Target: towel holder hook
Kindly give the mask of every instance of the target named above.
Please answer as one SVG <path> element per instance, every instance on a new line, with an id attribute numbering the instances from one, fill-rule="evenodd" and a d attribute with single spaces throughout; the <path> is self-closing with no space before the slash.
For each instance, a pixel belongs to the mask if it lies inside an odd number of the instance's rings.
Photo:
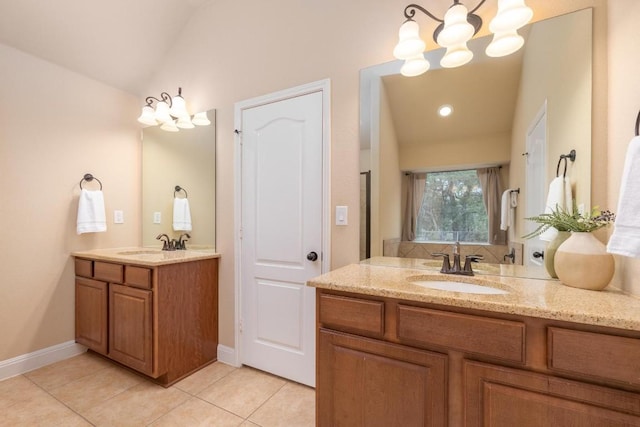
<path id="1" fill-rule="evenodd" d="M 80 181 L 80 183 L 79 184 L 81 189 L 83 189 L 82 184 L 85 181 L 90 182 L 94 180 L 94 179 L 98 182 L 100 186 L 100 190 L 102 190 L 103 187 L 101 181 L 97 178 L 92 175 L 93 174 L 87 173 L 86 173 Z"/>
<path id="2" fill-rule="evenodd" d="M 185 198 L 188 198 L 188 195 L 186 190 L 180 186 L 178 185 L 176 185 L 174 191 L 174 199 L 177 193 L 181 191 L 184 192 L 185 196 Z"/>

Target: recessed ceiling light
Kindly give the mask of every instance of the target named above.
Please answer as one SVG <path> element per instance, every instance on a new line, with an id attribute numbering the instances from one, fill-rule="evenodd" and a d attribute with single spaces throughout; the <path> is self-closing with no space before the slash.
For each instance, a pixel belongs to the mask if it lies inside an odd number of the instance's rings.
<path id="1" fill-rule="evenodd" d="M 442 117 L 446 117 L 452 114 L 453 110 L 453 107 L 450 105 L 446 104 L 441 106 L 438 108 L 438 114 Z"/>

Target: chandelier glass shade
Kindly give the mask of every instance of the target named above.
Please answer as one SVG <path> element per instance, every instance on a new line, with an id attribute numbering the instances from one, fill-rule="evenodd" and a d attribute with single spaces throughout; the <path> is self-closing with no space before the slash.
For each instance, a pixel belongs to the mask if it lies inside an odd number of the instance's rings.
<path id="1" fill-rule="evenodd" d="M 151 126 L 160 125 L 162 130 L 170 132 L 177 132 L 181 129 L 193 129 L 196 125 L 205 126 L 211 123 L 208 119 L 205 111 L 195 114 L 192 119 L 186 107 L 186 103 L 181 93 L 181 88 L 178 88 L 178 94 L 172 98 L 167 92 L 162 92 L 159 99 L 151 96 L 145 99 L 146 105 L 142 107 L 141 115 L 137 118 L 138 122 Z M 155 101 L 155 109 L 153 105 Z"/>
<path id="2" fill-rule="evenodd" d="M 399 29 L 399 40 L 393 51 L 394 57 L 406 61 L 400 72 L 406 76 L 415 76 L 426 72 L 431 66 L 424 57 L 426 44 L 420 37 L 418 24 L 414 19 L 416 11 L 420 11 L 432 19 L 440 23 L 434 31 L 433 38 L 439 46 L 446 48 L 446 52 L 441 60 L 440 65 L 445 68 L 459 67 L 469 62 L 473 57 L 473 52 L 467 48 L 467 43 L 482 27 L 482 19 L 475 13 L 487 0 L 480 0 L 474 8 L 470 10 L 458 0 L 454 1 L 441 20 L 422 6 L 415 4 L 409 4 L 404 11 L 405 21 Z M 533 11 L 525 5 L 524 0 L 498 0 L 498 11 L 495 17 L 489 22 L 489 29 L 494 35 L 492 41 L 484 52 L 491 57 L 505 56 L 515 52 L 523 46 L 525 40 L 516 32 L 533 18 Z"/>

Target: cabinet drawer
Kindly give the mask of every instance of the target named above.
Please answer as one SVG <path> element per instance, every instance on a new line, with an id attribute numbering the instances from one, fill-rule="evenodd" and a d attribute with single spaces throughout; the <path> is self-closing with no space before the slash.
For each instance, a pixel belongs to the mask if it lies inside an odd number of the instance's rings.
<path id="1" fill-rule="evenodd" d="M 125 266 L 125 283 L 132 286 L 139 287 L 147 289 L 151 289 L 151 269 L 139 267 L 131 266 Z"/>
<path id="2" fill-rule="evenodd" d="M 75 275 L 89 278 L 93 278 L 93 263 L 91 260 L 81 259 L 75 258 Z"/>
<path id="3" fill-rule="evenodd" d="M 525 327 L 524 323 L 442 311 L 410 306 L 398 305 L 398 314 L 397 331 L 399 341 L 414 344 L 434 345 L 523 364 L 525 363 Z"/>
<path id="4" fill-rule="evenodd" d="M 118 264 L 95 261 L 94 264 L 94 278 L 100 280 L 111 282 L 122 283 L 123 281 L 123 265 Z"/>
<path id="5" fill-rule="evenodd" d="M 334 329 L 350 331 L 357 331 L 365 334 L 369 336 L 384 336 L 384 303 L 380 301 L 376 301 L 346 297 L 320 294 L 319 322 Z"/>
<path id="6" fill-rule="evenodd" d="M 548 343 L 548 360 L 549 368 L 553 371 L 578 374 L 594 378 L 617 381 L 636 386 L 640 386 L 640 339 L 551 327 L 547 331 Z"/>

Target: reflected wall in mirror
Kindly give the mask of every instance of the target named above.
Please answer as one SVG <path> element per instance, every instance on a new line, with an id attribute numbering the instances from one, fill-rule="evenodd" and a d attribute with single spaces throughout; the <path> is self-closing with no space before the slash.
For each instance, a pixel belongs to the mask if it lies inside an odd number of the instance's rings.
<path id="1" fill-rule="evenodd" d="M 215 110 L 208 110 L 208 115 L 211 125 L 182 130 L 178 132 L 167 132 L 155 126 L 143 129 L 142 155 L 142 246 L 156 246 L 160 244 L 156 238 L 160 233 L 166 233 L 171 238 L 177 238 L 186 231 L 173 231 L 173 204 L 175 187 L 179 186 L 186 190 L 188 197 L 192 226 L 186 248 L 215 248 L 216 199 L 215 195 L 216 171 Z M 176 193 L 176 197 L 184 197 L 185 193 L 181 191 Z M 158 211 L 160 215 L 160 223 L 156 222 Z"/>
<path id="2" fill-rule="evenodd" d="M 523 48 L 515 54 L 501 58 L 487 58 L 483 51 L 491 40 L 490 36 L 474 39 L 468 45 L 475 55 L 472 62 L 456 69 L 439 69 L 439 61 L 445 49 L 429 51 L 425 55 L 432 65 L 430 70 L 418 77 L 404 77 L 399 74 L 402 61 L 394 61 L 361 70 L 360 103 L 361 118 L 360 137 L 361 147 L 360 172 L 371 171 L 371 210 L 369 226 L 370 257 L 383 255 L 383 241 L 400 238 L 402 210 L 402 175 L 406 170 L 423 172 L 464 169 L 502 165 L 501 175 L 503 188 L 521 188 L 515 215 L 515 225 L 508 230 L 509 241 L 527 244 L 521 237 L 526 233 L 526 217 L 528 197 L 526 193 L 526 144 L 527 134 L 542 106 L 547 106 L 546 149 L 543 168 L 546 179 L 536 184 L 545 195 L 551 180 L 555 177 L 559 156 L 577 150 L 576 161 L 568 165 L 567 175 L 571 180 L 576 201 L 589 207 L 591 190 L 592 10 L 587 9 L 530 24 L 520 32 L 526 40 Z M 437 118 L 437 108 L 449 103 L 455 109 L 451 117 Z M 542 212 L 544 208 L 544 204 L 536 209 Z"/>

